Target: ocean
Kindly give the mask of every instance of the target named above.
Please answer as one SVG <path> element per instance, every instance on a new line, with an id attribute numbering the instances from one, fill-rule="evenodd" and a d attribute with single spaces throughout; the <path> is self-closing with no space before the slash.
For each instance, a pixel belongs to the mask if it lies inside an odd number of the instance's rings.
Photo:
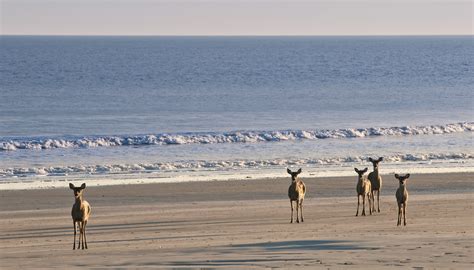
<path id="1" fill-rule="evenodd" d="M 472 36 L 376 37 L 200 37 L 0 36 L 0 189 L 15 188 L 44 188 L 64 185 L 68 181 L 85 181 L 93 185 L 226 179 L 253 179 L 265 177 L 286 176 L 286 168 L 303 168 L 303 176 L 356 175 L 352 168 L 371 167 L 367 157 L 385 157 L 380 167 L 382 173 L 412 173 L 474 171 L 474 152 L 472 137 L 474 129 L 474 45 Z"/>

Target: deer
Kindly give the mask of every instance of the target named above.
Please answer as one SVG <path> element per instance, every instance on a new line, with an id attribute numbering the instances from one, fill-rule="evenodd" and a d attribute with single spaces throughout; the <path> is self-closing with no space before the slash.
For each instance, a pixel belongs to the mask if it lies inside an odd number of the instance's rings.
<path id="1" fill-rule="evenodd" d="M 77 249 L 81 248 L 81 242 L 82 244 L 82 249 L 88 249 L 86 237 L 86 226 L 91 213 L 91 207 L 89 203 L 85 200 L 83 198 L 84 189 L 86 188 L 86 184 L 84 183 L 79 187 L 75 187 L 71 182 L 69 185 L 70 189 L 72 189 L 74 193 L 75 201 L 72 207 L 71 214 L 73 221 L 74 233 L 73 250 L 77 248 L 75 244 L 76 240 L 76 225 L 79 230 L 80 234 Z"/>
<path id="2" fill-rule="evenodd" d="M 406 212 L 408 197 L 408 192 L 406 186 L 406 181 L 410 176 L 410 174 L 406 174 L 405 176 L 401 176 L 397 174 L 393 175 L 399 180 L 399 187 L 396 192 L 396 196 L 398 207 L 398 217 L 397 226 L 401 225 L 402 214 L 403 216 L 403 221 L 405 227 L 406 225 Z"/>
<path id="3" fill-rule="evenodd" d="M 383 159 L 383 157 L 378 158 L 380 159 L 375 160 L 369 157 L 369 161 L 373 164 L 373 170 L 368 176 L 369 181 L 370 179 L 371 185 L 371 193 L 373 201 L 372 205 L 373 209 L 372 212 L 375 212 L 375 191 L 377 194 L 377 209 L 379 213 L 380 211 L 380 203 L 379 198 L 380 200 L 380 194 L 382 186 L 382 178 L 379 173 L 379 169 L 378 165 Z"/>
<path id="4" fill-rule="evenodd" d="M 359 212 L 360 200 L 360 196 L 362 196 L 363 202 L 362 216 L 365 216 L 365 199 L 367 196 L 369 207 L 369 212 L 371 216 L 372 214 L 371 201 L 372 201 L 371 194 L 371 182 L 363 175 L 367 172 L 368 168 L 362 169 L 364 170 L 358 170 L 357 168 L 353 168 L 358 175 L 358 181 L 356 187 L 358 201 L 357 208 L 356 216 L 358 216 Z"/>
<path id="5" fill-rule="evenodd" d="M 293 172 L 289 169 L 287 169 L 288 174 L 292 175 L 291 176 L 292 182 L 288 189 L 288 196 L 290 200 L 291 212 L 291 218 L 290 223 L 293 223 L 293 202 L 295 202 L 296 206 L 296 222 L 299 223 L 299 217 L 298 213 L 300 209 L 301 217 L 301 222 L 304 222 L 303 213 L 303 202 L 305 195 L 306 191 L 306 187 L 303 181 L 298 178 L 298 176 L 302 171 L 301 167 L 298 171 L 294 172 Z"/>

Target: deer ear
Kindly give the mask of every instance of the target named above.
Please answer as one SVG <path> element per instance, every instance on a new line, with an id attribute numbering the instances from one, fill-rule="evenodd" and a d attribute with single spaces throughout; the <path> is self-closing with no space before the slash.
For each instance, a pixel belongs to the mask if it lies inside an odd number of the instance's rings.
<path id="1" fill-rule="evenodd" d="M 410 174 L 406 174 L 405 177 L 405 178 L 409 178 L 410 176 Z"/>
<path id="2" fill-rule="evenodd" d="M 398 174 L 393 175 L 396 176 L 394 177 L 398 179 L 399 177 L 399 175 Z"/>
<path id="3" fill-rule="evenodd" d="M 368 171 L 368 170 L 367 166 L 364 170 L 361 171 L 364 173 Z"/>
<path id="4" fill-rule="evenodd" d="M 383 161 L 383 157 L 380 157 L 378 160 L 379 162 L 382 161 Z"/>
<path id="5" fill-rule="evenodd" d="M 373 162 L 373 160 L 370 156 L 369 158 L 369 161 L 372 162 Z"/>
<path id="6" fill-rule="evenodd" d="M 302 170 L 300 167 L 299 170 L 297 172 L 299 175 L 302 171 Z"/>
<path id="7" fill-rule="evenodd" d="M 291 174 L 291 171 L 288 167 L 287 169 L 287 173 L 290 174 Z"/>
<path id="8" fill-rule="evenodd" d="M 81 186 L 81 189 L 85 189 L 86 188 L 86 184 L 84 182 Z"/>
<path id="9" fill-rule="evenodd" d="M 76 187 L 71 183 L 69 183 L 69 185 L 70 189 L 74 189 Z"/>
<path id="10" fill-rule="evenodd" d="M 358 173 L 360 171 L 356 168 L 354 168 L 354 171 Z"/>

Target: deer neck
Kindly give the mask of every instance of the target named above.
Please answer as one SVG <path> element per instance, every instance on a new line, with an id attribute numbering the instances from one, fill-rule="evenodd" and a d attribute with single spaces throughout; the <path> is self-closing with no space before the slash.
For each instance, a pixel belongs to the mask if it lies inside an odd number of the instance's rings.
<path id="1" fill-rule="evenodd" d="M 296 180 L 292 180 L 291 186 L 296 190 L 298 186 L 298 179 L 294 179 Z"/>
<path id="2" fill-rule="evenodd" d="M 377 179 L 379 175 L 379 172 L 378 167 L 376 167 L 374 166 L 373 170 L 373 174 L 374 174 Z"/>
<path id="3" fill-rule="evenodd" d="M 406 184 L 401 184 L 400 182 L 399 189 L 402 190 L 406 190 Z"/>
<path id="4" fill-rule="evenodd" d="M 83 199 L 82 195 L 75 198 L 75 204 L 78 205 L 82 205 L 83 201 Z"/>

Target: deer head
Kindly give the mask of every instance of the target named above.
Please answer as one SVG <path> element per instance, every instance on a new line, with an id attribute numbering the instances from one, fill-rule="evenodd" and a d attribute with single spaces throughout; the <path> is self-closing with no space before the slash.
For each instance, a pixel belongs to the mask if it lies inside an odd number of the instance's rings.
<path id="1" fill-rule="evenodd" d="M 69 185 L 70 189 L 72 189 L 74 193 L 75 198 L 77 198 L 82 197 L 84 189 L 86 188 L 86 184 L 84 183 L 79 187 L 75 187 L 71 182 Z"/>
<path id="2" fill-rule="evenodd" d="M 362 169 L 364 170 L 359 170 L 356 168 L 354 168 L 354 169 L 359 176 L 359 179 L 363 179 L 362 178 L 365 172 L 366 173 L 368 170 L 368 168 Z"/>
<path id="3" fill-rule="evenodd" d="M 401 185 L 405 185 L 406 178 L 407 180 L 410 176 L 410 174 L 406 174 L 405 176 L 401 176 L 397 174 L 393 175 L 399 180 L 400 184 Z"/>
<path id="4" fill-rule="evenodd" d="M 369 161 L 373 164 L 374 170 L 378 169 L 378 166 L 379 162 L 383 161 L 383 157 L 378 158 L 380 159 L 375 160 L 370 157 L 369 156 Z"/>
<path id="5" fill-rule="evenodd" d="M 297 177 L 302 171 L 301 167 L 298 171 L 294 172 L 293 172 L 289 169 L 287 169 L 288 174 L 290 174 L 292 179 L 292 181 L 296 181 Z"/>

